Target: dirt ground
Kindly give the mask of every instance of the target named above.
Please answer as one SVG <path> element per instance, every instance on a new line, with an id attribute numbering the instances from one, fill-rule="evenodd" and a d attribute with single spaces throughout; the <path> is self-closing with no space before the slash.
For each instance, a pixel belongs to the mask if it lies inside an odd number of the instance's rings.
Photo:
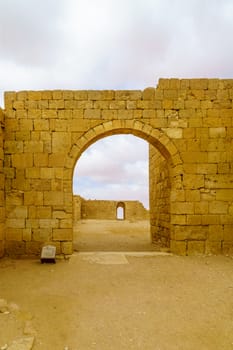
<path id="1" fill-rule="evenodd" d="M 6 311 L 0 312 L 0 349 L 4 349 L 5 344 L 9 345 L 15 339 L 30 336 L 35 336 L 33 350 L 127 350 L 131 349 L 154 350 L 233 350 L 233 257 L 214 256 L 202 257 L 182 257 L 157 252 L 153 249 L 149 249 L 148 232 L 145 228 L 145 223 L 103 222 L 98 226 L 93 222 L 85 222 L 76 227 L 75 238 L 76 252 L 68 260 L 58 259 L 56 264 L 41 264 L 39 259 L 15 260 L 5 258 L 0 260 L 0 297 L 9 303 Z M 135 236 L 140 236 L 138 232 L 141 232 L 141 237 L 137 242 Z M 96 237 L 95 245 L 90 238 Z M 121 252 L 118 246 L 121 241 Z M 132 231 L 128 230 L 132 224 Z"/>

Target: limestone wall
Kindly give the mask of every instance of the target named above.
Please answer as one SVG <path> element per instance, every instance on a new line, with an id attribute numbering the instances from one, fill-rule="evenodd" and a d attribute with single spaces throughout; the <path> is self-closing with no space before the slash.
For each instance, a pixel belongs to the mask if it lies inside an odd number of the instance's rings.
<path id="1" fill-rule="evenodd" d="M 78 196 L 74 196 L 74 200 L 75 204 L 74 211 L 75 212 L 74 217 L 76 220 L 81 219 L 88 219 L 111 220 L 117 220 L 117 209 L 119 205 L 124 207 L 124 219 L 129 220 L 145 220 L 149 219 L 149 211 L 145 209 L 143 205 L 138 201 L 121 201 L 99 200 L 86 200 Z"/>
<path id="2" fill-rule="evenodd" d="M 152 227 L 152 234 L 166 237 L 172 251 L 180 254 L 213 253 L 230 253 L 233 248 L 233 138 L 233 111 L 232 107 L 233 87 L 233 80 L 203 79 L 161 79 L 157 88 L 148 88 L 143 91 L 27 91 L 5 93 L 4 165 L 6 210 L 5 253 L 11 255 L 24 255 L 39 254 L 42 244 L 47 243 L 56 245 L 58 253 L 67 254 L 72 253 L 73 227 L 73 205 L 72 182 L 73 170 L 77 161 L 81 155 L 92 143 L 106 136 L 122 133 L 129 133 L 147 140 L 160 154 L 152 156 L 157 160 L 150 168 Z M 167 181 L 170 187 L 165 191 Z M 159 177 L 160 170 L 165 175 Z"/>
<path id="3" fill-rule="evenodd" d="M 163 80 L 159 86 L 159 91 L 163 91 L 163 105 L 170 108 L 164 112 L 172 129 L 167 133 L 174 137 L 173 141 L 179 152 L 183 166 L 180 170 L 180 181 L 176 183 L 177 177 L 171 177 L 170 208 L 170 239 L 171 250 L 181 254 L 199 254 L 207 253 L 217 254 L 222 253 L 227 254 L 232 253 L 233 245 L 233 141 L 233 112 L 232 108 L 233 84 L 232 80 L 204 80 L 190 80 L 176 82 L 172 80 Z M 151 201 L 156 204 L 151 207 L 152 223 L 152 233 L 156 236 L 161 237 L 167 224 L 161 217 L 162 207 L 167 217 L 167 193 L 166 188 L 167 184 L 166 167 L 167 161 L 151 147 L 150 172 L 151 184 Z M 171 175 L 173 170 L 169 169 Z"/>
<path id="4" fill-rule="evenodd" d="M 170 224 L 171 219 L 170 208 L 170 196 L 171 186 L 169 172 L 169 168 L 166 160 L 156 148 L 150 145 L 149 151 L 150 163 L 149 161 L 150 183 L 150 202 L 151 212 L 150 216 L 151 220 L 151 235 L 153 238 L 154 243 L 158 241 L 164 246 L 169 246 L 171 225 Z"/>
<path id="5" fill-rule="evenodd" d="M 0 108 L 0 257 L 2 257 L 4 253 L 4 249 L 5 231 L 5 201 L 4 196 L 5 198 L 4 189 L 5 182 L 3 166 L 4 156 L 3 146 L 4 138 L 4 115 L 2 110 Z"/>

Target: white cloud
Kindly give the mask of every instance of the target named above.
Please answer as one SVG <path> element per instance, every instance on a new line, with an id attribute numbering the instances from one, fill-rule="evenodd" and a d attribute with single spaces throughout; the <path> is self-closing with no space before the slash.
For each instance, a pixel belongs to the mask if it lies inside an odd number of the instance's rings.
<path id="1" fill-rule="evenodd" d="M 141 200 L 148 208 L 148 144 L 146 141 L 130 135 L 115 135 L 98 141 L 87 149 L 80 158 L 77 163 L 74 173 L 73 183 L 74 193 L 79 194 L 88 199 L 111 199 L 126 200 L 128 199 Z"/>

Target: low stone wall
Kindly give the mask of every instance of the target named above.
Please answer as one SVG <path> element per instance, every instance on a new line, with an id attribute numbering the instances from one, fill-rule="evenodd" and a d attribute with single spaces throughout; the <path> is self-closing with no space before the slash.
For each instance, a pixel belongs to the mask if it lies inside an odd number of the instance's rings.
<path id="1" fill-rule="evenodd" d="M 117 219 L 117 208 L 119 207 L 123 208 L 124 219 L 131 220 L 145 220 L 149 219 L 149 210 L 145 209 L 141 202 L 137 201 L 121 201 L 99 200 L 86 200 L 79 196 L 74 196 L 74 220 L 85 219 L 113 220 Z"/>

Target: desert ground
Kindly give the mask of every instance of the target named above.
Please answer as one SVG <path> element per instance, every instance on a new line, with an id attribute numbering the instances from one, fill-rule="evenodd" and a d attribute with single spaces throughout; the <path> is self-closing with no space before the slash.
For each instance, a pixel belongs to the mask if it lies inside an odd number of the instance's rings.
<path id="1" fill-rule="evenodd" d="M 0 260 L 0 349 L 17 350 L 133 350 L 137 349 L 150 350 L 233 350 L 233 259 L 229 256 L 204 256 L 186 257 L 176 256 L 160 250 L 150 244 L 149 224 L 145 222 L 109 221 L 98 222 L 94 221 L 83 221 L 76 224 L 74 233 L 75 249 L 74 255 L 66 259 L 57 258 L 56 264 L 41 264 L 39 258 L 14 260 L 6 257 Z"/>

